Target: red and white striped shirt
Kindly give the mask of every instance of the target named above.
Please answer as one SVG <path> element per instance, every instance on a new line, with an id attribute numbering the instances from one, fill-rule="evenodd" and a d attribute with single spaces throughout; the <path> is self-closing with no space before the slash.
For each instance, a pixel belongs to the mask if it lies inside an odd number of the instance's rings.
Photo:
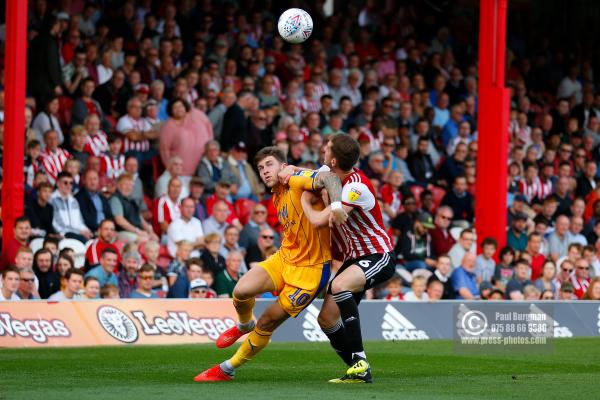
<path id="1" fill-rule="evenodd" d="M 299 105 L 301 110 L 303 113 L 310 112 L 319 112 L 321 108 L 321 104 L 319 100 L 311 99 L 305 98 L 307 97 L 302 97 L 299 101 Z"/>
<path id="2" fill-rule="evenodd" d="M 88 135 L 86 138 L 86 142 L 83 150 L 93 156 L 101 157 L 103 153 L 107 152 L 109 149 L 107 134 L 102 131 L 98 131 L 95 135 Z"/>
<path id="3" fill-rule="evenodd" d="M 539 177 L 535 177 L 531 182 L 527 182 L 524 178 L 518 181 L 519 190 L 527 199 L 529 203 L 535 198 L 542 199 L 542 185 L 541 181 Z"/>
<path id="4" fill-rule="evenodd" d="M 119 177 L 125 170 L 125 156 L 121 154 L 115 157 L 109 154 L 105 154 L 101 159 L 100 173 L 110 179 L 115 179 Z"/>
<path id="5" fill-rule="evenodd" d="M 181 214 L 179 206 L 179 201 L 173 202 L 167 195 L 163 195 L 158 199 L 157 208 L 157 221 L 159 224 L 165 222 L 169 224 L 176 219 L 180 218 Z"/>
<path id="6" fill-rule="evenodd" d="M 588 278 L 584 279 L 584 278 L 581 279 L 574 276 L 571 278 L 571 282 L 573 286 L 575 296 L 579 299 L 582 299 L 583 296 L 587 291 L 589 287 L 590 283 L 590 279 Z"/>
<path id="7" fill-rule="evenodd" d="M 376 198 L 374 189 L 370 181 L 362 171 L 356 169 L 343 180 L 342 199 L 342 204 L 353 208 L 344 224 L 339 226 L 335 226 L 332 232 L 334 255 L 339 250 L 345 259 L 355 259 L 362 256 L 376 253 L 380 254 L 392 251 L 393 247 L 392 242 L 383 225 L 382 213 Z"/>
<path id="8" fill-rule="evenodd" d="M 51 152 L 46 148 L 41 154 L 42 166 L 44 171 L 48 177 L 48 181 L 53 185 L 56 183 L 56 179 L 58 174 L 63 170 L 66 162 L 71 156 L 69 152 L 59 147 L 55 152 Z"/>
<path id="9" fill-rule="evenodd" d="M 151 124 L 144 118 L 134 119 L 127 114 L 119 119 L 116 128 L 118 132 L 124 135 L 123 140 L 122 152 L 125 153 L 129 151 L 137 151 L 144 152 L 150 150 L 150 142 L 146 139 L 138 141 L 133 141 L 127 138 L 126 133 L 131 131 L 140 132 L 147 132 L 152 130 Z"/>

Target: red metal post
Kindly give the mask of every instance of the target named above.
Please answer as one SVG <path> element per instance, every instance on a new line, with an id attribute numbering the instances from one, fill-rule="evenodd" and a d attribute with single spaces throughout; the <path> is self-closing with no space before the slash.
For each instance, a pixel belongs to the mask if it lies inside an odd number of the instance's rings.
<path id="1" fill-rule="evenodd" d="M 506 216 L 508 137 L 509 103 L 510 95 L 508 89 L 504 88 L 505 68 L 506 28 L 507 0 L 480 0 L 479 67 L 478 121 L 478 147 L 475 215 L 475 225 L 479 244 L 487 236 L 497 239 L 500 247 L 504 247 L 506 240 Z"/>
<path id="2" fill-rule="evenodd" d="M 13 236 L 13 228 L 14 220 L 23 214 L 24 202 L 24 149 L 25 133 L 24 122 L 26 75 L 27 23 L 27 0 L 7 0 L 6 5 L 6 33 L 5 56 L 5 108 L 3 160 L 2 207 L 3 235 L 2 245 L 5 250 L 6 245 Z"/>

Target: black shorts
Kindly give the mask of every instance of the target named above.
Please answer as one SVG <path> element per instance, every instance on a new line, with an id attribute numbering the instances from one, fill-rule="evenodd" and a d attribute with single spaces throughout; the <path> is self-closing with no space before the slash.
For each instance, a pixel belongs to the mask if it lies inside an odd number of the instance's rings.
<path id="1" fill-rule="evenodd" d="M 378 253 L 362 256 L 358 258 L 345 261 L 339 269 L 334 277 L 328 286 L 327 293 L 332 295 L 331 288 L 331 282 L 345 270 L 352 265 L 356 265 L 362 270 L 365 275 L 366 281 L 364 288 L 360 291 L 353 294 L 357 304 L 360 302 L 366 290 L 378 286 L 391 278 L 395 274 L 396 266 L 396 256 L 393 251 L 388 253 Z"/>

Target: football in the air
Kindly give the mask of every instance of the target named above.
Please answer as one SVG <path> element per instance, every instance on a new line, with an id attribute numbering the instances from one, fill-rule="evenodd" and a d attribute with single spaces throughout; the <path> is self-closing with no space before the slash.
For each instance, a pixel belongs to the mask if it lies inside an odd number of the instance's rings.
<path id="1" fill-rule="evenodd" d="M 291 8 L 282 13 L 278 22 L 278 31 L 282 38 L 288 42 L 296 44 L 306 41 L 311 35 L 313 28 L 313 22 L 311 16 L 304 10 L 297 8 Z"/>

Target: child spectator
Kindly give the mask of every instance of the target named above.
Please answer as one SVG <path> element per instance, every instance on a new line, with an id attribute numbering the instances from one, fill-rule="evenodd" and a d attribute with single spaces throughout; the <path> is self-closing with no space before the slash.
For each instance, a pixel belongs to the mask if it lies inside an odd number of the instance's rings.
<path id="1" fill-rule="evenodd" d="M 412 290 L 407 293 L 404 297 L 404 300 L 409 301 L 428 301 L 428 296 L 426 292 L 425 293 L 427 279 L 423 276 L 417 276 L 413 278 L 411 285 Z"/>
<path id="2" fill-rule="evenodd" d="M 177 245 L 175 257 L 170 263 L 168 267 L 167 274 L 168 283 L 170 288 L 174 284 L 177 279 L 178 275 L 184 275 L 186 271 L 185 261 L 190 257 L 193 247 L 191 243 L 185 240 L 182 240 L 176 243 L 176 247 Z"/>
<path id="3" fill-rule="evenodd" d="M 499 255 L 500 262 L 496 265 L 494 275 L 494 279 L 495 285 L 499 287 L 504 288 L 513 275 L 513 268 L 512 264 L 515 256 L 515 254 L 511 247 L 505 246 L 507 247 L 502 248 Z"/>
<path id="4" fill-rule="evenodd" d="M 479 255 L 476 260 L 475 273 L 477 277 L 477 281 L 480 283 L 483 281 L 491 282 L 495 272 L 496 265 L 493 257 L 496 251 L 498 246 L 497 242 L 494 238 L 488 237 L 483 240 L 481 246 L 482 250 L 482 254 Z"/>
<path id="5" fill-rule="evenodd" d="M 119 299 L 119 291 L 118 287 L 112 284 L 107 284 L 102 287 L 100 291 L 100 295 L 102 299 Z"/>
<path id="6" fill-rule="evenodd" d="M 386 286 L 387 294 L 385 298 L 386 301 L 402 300 L 404 299 L 403 295 L 401 291 L 402 281 L 399 276 L 393 276 L 388 282 Z"/>

